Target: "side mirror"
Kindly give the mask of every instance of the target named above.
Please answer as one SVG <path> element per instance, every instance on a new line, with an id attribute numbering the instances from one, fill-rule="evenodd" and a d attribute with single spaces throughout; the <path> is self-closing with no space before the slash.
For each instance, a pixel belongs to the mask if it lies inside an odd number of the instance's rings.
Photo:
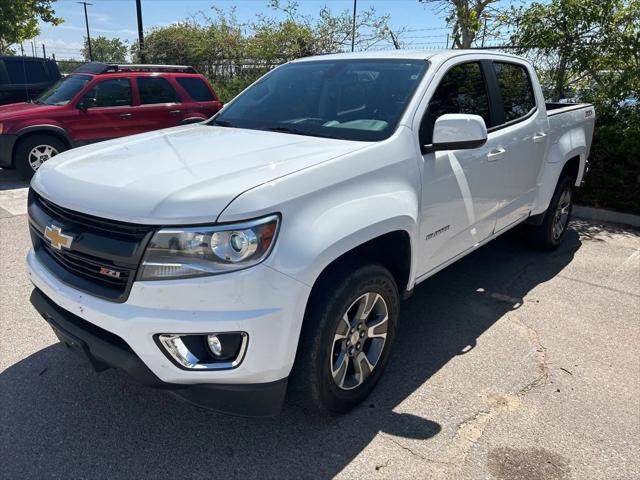
<path id="1" fill-rule="evenodd" d="M 82 98 L 77 104 L 77 108 L 84 112 L 85 112 L 90 108 L 96 107 L 97 105 L 97 99 L 95 98 L 88 97 L 86 98 Z"/>
<path id="2" fill-rule="evenodd" d="M 437 118 L 434 125 L 432 145 L 423 145 L 423 152 L 426 153 L 443 150 L 452 150 L 471 149 L 478 148 L 485 144 L 487 140 L 487 130 L 484 120 L 481 116 L 468 114 L 446 114 Z"/>

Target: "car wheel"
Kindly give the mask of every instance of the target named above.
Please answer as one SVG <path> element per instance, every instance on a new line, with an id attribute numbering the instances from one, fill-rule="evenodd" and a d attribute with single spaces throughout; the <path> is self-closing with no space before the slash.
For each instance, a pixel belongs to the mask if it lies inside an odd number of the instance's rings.
<path id="1" fill-rule="evenodd" d="M 26 180 L 30 180 L 41 165 L 54 156 L 66 150 L 67 146 L 60 140 L 54 136 L 43 134 L 36 134 L 27 137 L 20 141 L 14 152 L 14 164 L 20 176 Z"/>
<path id="2" fill-rule="evenodd" d="M 531 228 L 532 232 L 531 238 L 532 246 L 538 249 L 548 251 L 554 250 L 559 247 L 565 236 L 566 232 L 571 216 L 573 204 L 573 179 L 568 176 L 564 176 L 559 181 L 554 192 L 553 196 L 544 218 L 542 224 Z"/>
<path id="3" fill-rule="evenodd" d="M 399 311 L 399 297 L 395 280 L 389 271 L 380 265 L 349 265 L 335 269 L 314 287 L 305 316 L 295 364 L 290 379 L 290 393 L 293 400 L 307 409 L 317 412 L 339 414 L 351 410 L 366 398 L 380 378 L 387 363 L 397 327 Z"/>

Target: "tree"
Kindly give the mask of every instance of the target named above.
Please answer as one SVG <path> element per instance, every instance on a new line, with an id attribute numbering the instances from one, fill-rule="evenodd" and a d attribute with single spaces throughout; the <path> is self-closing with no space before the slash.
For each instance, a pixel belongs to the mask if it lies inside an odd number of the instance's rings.
<path id="1" fill-rule="evenodd" d="M 0 54 L 4 54 L 10 51 L 10 45 L 15 44 L 38 35 L 40 31 L 39 26 L 39 21 L 56 25 L 60 24 L 63 20 L 55 16 L 53 6 L 54 0 L 0 0 Z"/>
<path id="2" fill-rule="evenodd" d="M 640 2 L 619 0 L 552 0 L 549 4 L 533 3 L 528 8 L 513 9 L 510 21 L 518 26 L 510 41 L 518 47 L 517 53 L 528 54 L 535 59 L 551 85 L 549 96 L 556 100 L 565 97 L 568 89 L 599 91 L 615 103 L 640 90 Z"/>
<path id="3" fill-rule="evenodd" d="M 497 0 L 418 0 L 422 3 L 434 5 L 438 13 L 444 14 L 448 25 L 452 28 L 453 47 L 465 49 L 469 48 L 473 45 L 477 38 L 486 36 L 488 31 L 493 31 L 493 26 L 489 25 L 500 12 L 491 6 L 499 1 Z"/>
<path id="4" fill-rule="evenodd" d="M 103 36 L 98 36 L 91 40 L 91 48 L 94 60 L 97 61 L 109 63 L 125 63 L 128 49 L 127 45 L 123 41 L 118 38 L 113 38 L 109 39 Z M 89 53 L 88 40 L 85 38 L 82 50 L 82 54 L 86 62 L 90 60 Z"/>
<path id="5" fill-rule="evenodd" d="M 589 179 L 579 193 L 581 201 L 598 206 L 640 213 L 640 3 L 636 0 L 552 0 L 547 4 L 535 3 L 526 8 L 512 10 L 512 22 L 518 25 L 511 42 L 519 48 L 518 52 L 533 59 L 549 98 L 557 100 L 568 96 L 595 103 L 597 122 L 590 158 Z"/>

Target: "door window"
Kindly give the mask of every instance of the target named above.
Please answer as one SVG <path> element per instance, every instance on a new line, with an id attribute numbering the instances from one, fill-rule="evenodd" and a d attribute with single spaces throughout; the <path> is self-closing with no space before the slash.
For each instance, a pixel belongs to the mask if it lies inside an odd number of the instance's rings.
<path id="1" fill-rule="evenodd" d="M 96 98 L 96 107 L 111 107 L 128 106 L 132 105 L 131 86 L 129 79 L 119 78 L 114 79 L 110 79 L 99 82 L 84 95 L 82 99 Z"/>
<path id="2" fill-rule="evenodd" d="M 194 101 L 203 102 L 214 101 L 215 99 L 211 91 L 202 79 L 193 77 L 178 77 L 177 80 L 179 84 L 183 87 Z"/>
<path id="3" fill-rule="evenodd" d="M 430 144 L 432 140 L 433 127 L 437 118 L 445 114 L 459 113 L 479 115 L 483 118 L 487 126 L 491 126 L 489 103 L 486 87 L 480 64 L 473 62 L 454 66 L 444 76 L 432 97 L 422 122 L 420 132 L 420 140 L 422 145 Z"/>
<path id="4" fill-rule="evenodd" d="M 177 103 L 181 101 L 174 89 L 166 79 L 161 77 L 139 77 L 137 81 L 141 104 Z"/>
<path id="5" fill-rule="evenodd" d="M 523 66 L 510 63 L 493 62 L 493 65 L 500 90 L 502 98 L 502 106 L 506 122 L 512 121 L 527 115 L 535 106 L 535 99 L 533 89 L 526 70 Z"/>

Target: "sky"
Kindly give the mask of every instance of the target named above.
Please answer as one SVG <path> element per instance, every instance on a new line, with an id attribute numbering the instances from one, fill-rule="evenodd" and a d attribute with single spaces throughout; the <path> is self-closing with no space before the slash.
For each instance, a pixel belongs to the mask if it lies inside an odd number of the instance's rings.
<path id="1" fill-rule="evenodd" d="M 408 48 L 444 48 L 448 30 L 443 16 L 438 14 L 433 6 L 421 4 L 416 0 L 357 0 L 358 11 L 374 6 L 378 14 L 390 14 L 392 30 L 407 29 L 401 38 Z M 202 12 L 212 16 L 212 5 L 226 10 L 235 6 L 237 19 L 242 22 L 252 19 L 259 13 L 275 16 L 275 12 L 269 8 L 266 0 L 142 0 L 143 23 L 145 30 L 181 21 Z M 57 59 L 79 58 L 85 34 L 84 13 L 83 7 L 74 0 L 59 0 L 53 4 L 57 15 L 65 20 L 60 26 L 42 25 L 40 35 L 33 40 L 38 56 L 42 56 L 42 45 L 45 45 L 47 55 L 55 54 Z M 137 29 L 135 0 L 88 0 L 92 5 L 87 6 L 91 36 L 118 37 L 131 43 L 137 39 Z M 325 4 L 335 13 L 353 8 L 353 0 L 299 0 L 300 12 L 306 15 L 316 15 Z M 32 54 L 31 41 L 24 42 L 25 54 Z"/>

